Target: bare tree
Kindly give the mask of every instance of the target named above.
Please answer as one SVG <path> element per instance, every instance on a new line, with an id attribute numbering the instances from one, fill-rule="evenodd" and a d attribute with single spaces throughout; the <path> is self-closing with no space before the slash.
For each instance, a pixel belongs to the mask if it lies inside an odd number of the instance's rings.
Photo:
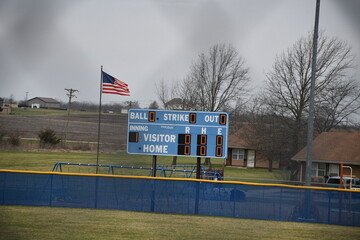
<path id="1" fill-rule="evenodd" d="M 301 131 L 305 128 L 309 102 L 311 75 L 312 43 L 311 33 L 307 38 L 302 38 L 284 53 L 277 57 L 271 71 L 266 75 L 267 79 L 267 88 L 264 97 L 267 104 L 276 115 L 281 117 L 287 125 L 292 131 L 292 152 L 295 153 L 302 147 L 301 140 Z M 332 88 L 342 81 L 352 67 L 354 59 L 350 52 L 351 48 L 346 43 L 335 38 L 330 38 L 321 33 L 318 42 L 318 54 L 316 76 L 315 94 L 318 105 L 339 113 L 340 108 L 336 108 L 329 103 L 333 102 L 330 98 L 335 95 L 338 96 L 347 92 Z M 357 97 L 347 93 L 345 97 L 337 100 L 338 103 L 353 102 Z M 347 111 L 354 112 L 349 108 L 354 108 L 355 104 L 346 106 Z M 333 127 L 333 124 L 328 124 L 327 129 Z M 328 93 L 329 89 L 333 90 L 331 94 Z M 318 109 L 318 113 L 322 112 Z M 320 118 L 317 114 L 316 118 Z"/>
<path id="2" fill-rule="evenodd" d="M 13 104 L 17 102 L 16 101 L 13 94 L 12 95 L 11 93 L 9 98 L 5 98 L 5 103 Z"/>
<path id="3" fill-rule="evenodd" d="M 166 84 L 164 80 L 159 81 L 161 82 L 156 82 L 156 89 L 159 99 L 163 105 L 164 107 L 167 101 L 168 102 L 170 100 L 169 97 L 169 88 Z"/>
<path id="4" fill-rule="evenodd" d="M 198 60 L 192 65 L 191 70 L 188 76 L 180 86 L 185 89 L 181 91 L 188 103 L 192 103 L 197 110 L 210 111 L 220 111 L 227 104 L 237 99 L 245 89 L 248 82 L 248 69 L 244 65 L 244 60 L 231 45 L 219 44 L 210 48 L 208 54 L 202 53 L 199 56 Z"/>
<path id="5" fill-rule="evenodd" d="M 240 131 L 236 133 L 241 133 L 241 137 L 246 141 L 248 145 L 256 147 L 256 152 L 264 156 L 268 159 L 268 170 L 271 172 L 273 168 L 273 162 L 278 161 L 280 166 L 285 165 L 285 160 L 289 153 L 289 135 L 282 121 L 276 116 L 263 104 L 263 99 L 258 96 L 252 99 L 252 101 L 243 106 L 245 113 L 242 114 L 242 122 L 238 126 Z"/>
<path id="6" fill-rule="evenodd" d="M 236 101 L 245 91 L 246 86 L 249 81 L 248 74 L 248 68 L 246 68 L 243 59 L 231 45 L 218 44 L 211 47 L 208 53 L 201 53 L 197 61 L 191 66 L 191 70 L 186 79 L 182 82 L 180 90 L 181 96 L 185 101 L 190 109 L 205 111 L 219 111 L 229 106 L 229 104 Z M 211 168 L 211 162 L 209 158 L 205 158 L 205 164 Z"/>
<path id="7" fill-rule="evenodd" d="M 175 90 L 176 91 L 178 87 L 176 86 L 178 85 L 177 83 L 171 84 L 167 83 L 163 80 L 160 80 L 162 81 L 156 83 L 156 89 L 158 96 L 159 99 L 164 108 L 165 109 L 169 109 L 167 105 L 169 104 L 166 104 L 174 98 L 176 98 Z"/>
<path id="8" fill-rule="evenodd" d="M 248 74 L 248 68 L 246 68 L 243 59 L 231 45 L 222 44 L 218 44 L 211 47 L 207 53 L 201 53 L 196 61 L 192 65 L 189 73 L 184 80 L 172 86 L 171 91 L 168 84 L 167 86 L 164 81 L 157 85 L 157 92 L 162 103 L 167 109 L 167 103 L 172 99 L 177 100 L 177 108 L 184 110 L 215 111 L 220 111 L 226 109 L 245 93 L 246 86 L 249 81 Z M 209 159 L 206 159 L 205 164 L 209 164 L 211 169 L 211 163 Z"/>
<path id="9" fill-rule="evenodd" d="M 198 105 L 199 105 L 199 101 L 197 83 L 193 80 L 188 77 L 176 85 L 174 89 L 174 93 L 180 101 L 180 105 L 179 108 L 183 110 L 199 110 Z"/>
<path id="10" fill-rule="evenodd" d="M 158 103 L 155 101 L 153 101 L 149 106 L 148 108 L 151 109 L 159 109 Z"/>
<path id="11" fill-rule="evenodd" d="M 125 101 L 124 103 L 123 101 L 124 108 L 129 109 L 131 108 L 136 109 L 140 109 L 140 105 L 138 101 Z"/>
<path id="12" fill-rule="evenodd" d="M 328 86 L 327 86 L 325 91 L 321 92 L 317 98 L 317 101 L 315 111 L 315 126 L 318 132 L 330 131 L 331 129 L 345 123 L 351 122 L 351 116 L 356 114 L 360 108 L 360 88 L 359 83 L 353 80 L 339 79 Z"/>
<path id="13" fill-rule="evenodd" d="M 246 86 L 249 81 L 248 74 L 249 69 L 244 66 L 244 60 L 231 45 L 217 44 L 210 48 L 208 53 L 201 53 L 196 62 L 191 65 L 190 72 L 185 79 L 172 85 L 167 84 L 163 81 L 159 82 L 156 87 L 159 98 L 165 108 L 170 100 L 175 99 L 179 99 L 178 108 L 185 110 L 219 111 L 229 106 L 229 104 L 234 102 L 245 92 Z"/>

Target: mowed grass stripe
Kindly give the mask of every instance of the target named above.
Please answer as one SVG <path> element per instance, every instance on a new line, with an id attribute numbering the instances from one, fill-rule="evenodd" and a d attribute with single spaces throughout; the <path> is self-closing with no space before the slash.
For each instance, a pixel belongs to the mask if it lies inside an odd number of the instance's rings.
<path id="1" fill-rule="evenodd" d="M 319 224 L 271 221 L 231 218 L 151 213 L 110 210 L 63 208 L 12 206 L 0 206 L 0 233 L 1 239 L 281 239 L 337 239 L 360 239 L 360 231 L 358 227 L 353 227 Z"/>

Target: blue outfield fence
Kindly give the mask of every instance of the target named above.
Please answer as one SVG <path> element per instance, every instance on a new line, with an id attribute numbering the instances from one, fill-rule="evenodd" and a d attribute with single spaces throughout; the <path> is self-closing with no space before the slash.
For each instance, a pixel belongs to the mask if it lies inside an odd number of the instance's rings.
<path id="1" fill-rule="evenodd" d="M 240 183 L 187 179 L 178 179 L 139 177 L 83 174 L 27 172 L 0 170 L 0 205 L 19 205 L 111 209 L 165 213 L 186 214 L 232 217 L 257 219 L 319 223 L 355 226 L 360 226 L 360 191 L 311 188 L 271 184 Z"/>

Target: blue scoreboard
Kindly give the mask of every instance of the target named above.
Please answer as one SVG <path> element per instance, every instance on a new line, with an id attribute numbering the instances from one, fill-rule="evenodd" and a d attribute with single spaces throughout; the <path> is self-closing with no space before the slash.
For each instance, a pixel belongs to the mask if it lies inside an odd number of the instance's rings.
<path id="1" fill-rule="evenodd" d="M 181 111 L 160 110 L 130 109 L 128 115 L 128 132 L 127 153 L 132 154 L 157 155 L 180 156 L 196 157 L 223 158 L 227 158 L 228 130 L 228 114 L 224 112 Z"/>

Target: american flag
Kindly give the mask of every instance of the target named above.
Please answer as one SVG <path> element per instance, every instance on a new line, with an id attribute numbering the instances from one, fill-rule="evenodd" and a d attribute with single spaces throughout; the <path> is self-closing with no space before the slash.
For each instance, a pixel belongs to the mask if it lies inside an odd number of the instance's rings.
<path id="1" fill-rule="evenodd" d="M 103 73 L 103 78 L 102 89 L 102 93 L 115 94 L 126 96 L 130 96 L 130 92 L 128 86 L 129 85 L 125 83 L 116 78 L 115 78 L 108 74 L 104 72 Z"/>

